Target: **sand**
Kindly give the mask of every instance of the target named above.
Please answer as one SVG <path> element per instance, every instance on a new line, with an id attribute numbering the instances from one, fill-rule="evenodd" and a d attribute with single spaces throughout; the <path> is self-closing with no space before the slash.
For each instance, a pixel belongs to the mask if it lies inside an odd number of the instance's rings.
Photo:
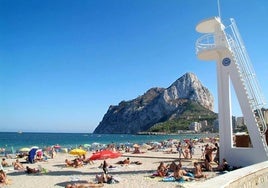
<path id="1" fill-rule="evenodd" d="M 119 181 L 119 183 L 113 184 L 104 184 L 104 187 L 111 188 L 126 188 L 124 187 L 133 188 L 149 188 L 182 187 L 186 187 L 190 184 L 194 184 L 196 180 L 189 182 L 180 183 L 178 182 L 163 182 L 161 177 L 152 177 L 152 175 L 156 170 L 158 165 L 162 160 L 165 164 L 169 164 L 174 160 L 178 164 L 178 153 L 172 153 L 168 154 L 162 151 L 146 151 L 145 153 L 137 154 L 132 154 L 131 152 L 125 153 L 123 152 L 121 157 L 114 159 L 107 159 L 108 163 L 116 167 L 109 169 L 109 174 Z M 5 168 L 8 177 L 11 181 L 10 185 L 0 185 L 0 187 L 28 188 L 45 187 L 43 188 L 58 187 L 64 187 L 69 183 L 83 183 L 88 181 L 92 182 L 96 182 L 95 176 L 102 173 L 102 169 L 98 167 L 104 161 L 100 160 L 96 160 L 93 164 L 88 164 L 78 168 L 69 167 L 65 167 L 65 159 L 74 159 L 75 156 L 65 153 L 58 153 L 54 159 L 48 159 L 47 162 L 37 162 L 33 164 L 24 163 L 23 165 L 26 166 L 38 168 L 43 168 L 47 170 L 46 172 L 39 174 L 27 174 L 23 171 L 17 171 L 10 167 Z M 188 169 L 193 169 L 193 161 L 200 160 L 201 154 L 201 149 L 200 144 L 195 146 L 195 153 L 192 159 L 182 159 L 182 166 Z M 129 157 L 131 162 L 137 161 L 141 161 L 142 165 L 131 164 L 126 167 L 115 163 L 126 158 Z M 210 178 L 214 177 L 218 174 L 214 172 L 204 172 Z M 7 159 L 7 162 L 10 164 L 16 160 L 14 159 Z M 86 156 L 88 157 L 92 155 L 92 152 L 88 152 Z M 201 179 L 197 182 L 206 181 L 206 179 Z M 20 159 L 21 162 L 26 160 Z"/>

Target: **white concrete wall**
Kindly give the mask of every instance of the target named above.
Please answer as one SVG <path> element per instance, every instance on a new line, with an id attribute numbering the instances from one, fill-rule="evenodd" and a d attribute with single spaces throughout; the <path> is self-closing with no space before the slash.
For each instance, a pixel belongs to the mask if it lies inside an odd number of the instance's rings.
<path id="1" fill-rule="evenodd" d="M 207 180 L 204 182 L 190 183 L 183 187 L 190 188 L 194 188 L 192 187 L 199 188 L 267 188 L 268 186 L 268 161 L 267 161 L 256 164 L 229 172 L 225 174 L 220 175 L 214 178 Z"/>

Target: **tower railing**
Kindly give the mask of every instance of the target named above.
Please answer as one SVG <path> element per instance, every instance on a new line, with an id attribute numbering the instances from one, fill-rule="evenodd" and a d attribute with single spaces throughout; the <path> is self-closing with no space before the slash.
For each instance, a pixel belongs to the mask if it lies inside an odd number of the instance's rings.
<path id="1" fill-rule="evenodd" d="M 225 30 L 226 34 L 231 36 L 232 37 L 228 37 L 228 41 L 229 47 L 230 47 L 234 57 L 235 57 L 236 61 L 235 61 L 239 68 L 241 77 L 244 82 L 244 85 L 246 89 L 251 106 L 251 107 L 254 113 L 255 111 L 255 116 L 261 132 L 264 135 L 267 130 L 267 128 L 265 120 L 262 111 L 262 107 L 263 109 L 265 105 L 265 101 L 261 91 L 259 85 L 257 78 L 249 57 L 242 39 L 240 35 L 234 19 L 230 19 L 231 23 Z"/>
<path id="2" fill-rule="evenodd" d="M 203 52 L 201 51 L 206 51 L 211 49 L 215 49 L 216 47 L 216 45 L 214 41 L 214 35 L 212 34 L 206 34 L 202 36 L 196 41 L 196 54 Z"/>

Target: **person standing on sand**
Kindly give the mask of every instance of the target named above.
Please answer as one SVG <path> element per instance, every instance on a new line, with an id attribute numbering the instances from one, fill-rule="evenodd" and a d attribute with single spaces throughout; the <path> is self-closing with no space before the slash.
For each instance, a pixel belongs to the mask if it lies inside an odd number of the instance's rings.
<path id="1" fill-rule="evenodd" d="M 183 151 L 181 142 L 179 142 L 177 146 L 177 150 L 179 154 L 179 159 L 181 159 L 181 156 L 182 154 L 185 159 L 185 155 Z"/>
<path id="2" fill-rule="evenodd" d="M 56 154 L 56 151 L 54 145 L 51 149 L 51 157 L 52 159 L 55 158 Z"/>
<path id="3" fill-rule="evenodd" d="M 102 168 L 104 172 L 104 174 L 107 174 L 108 170 L 108 162 L 107 164 L 106 160 L 104 160 Z"/>
<path id="4" fill-rule="evenodd" d="M 214 158 L 214 162 L 215 162 L 219 165 L 220 164 L 219 159 L 219 147 L 218 143 L 215 143 L 215 147 L 214 150 L 216 150 L 216 154 Z"/>
<path id="5" fill-rule="evenodd" d="M 190 139 L 188 143 L 187 142 L 188 151 L 189 149 L 190 160 L 192 158 L 193 152 L 193 143 L 191 139 Z"/>

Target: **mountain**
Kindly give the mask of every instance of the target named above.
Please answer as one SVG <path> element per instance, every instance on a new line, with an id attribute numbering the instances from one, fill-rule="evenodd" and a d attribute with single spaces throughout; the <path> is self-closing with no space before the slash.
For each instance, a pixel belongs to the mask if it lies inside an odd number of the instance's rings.
<path id="1" fill-rule="evenodd" d="M 202 85 L 195 74 L 191 73 L 186 73 L 167 88 L 153 88 L 149 89 L 146 93 L 140 96 L 135 99 L 128 101 L 123 101 L 116 105 L 111 105 L 102 120 L 96 128 L 93 133 L 100 134 L 118 133 L 125 134 L 134 134 L 142 131 L 146 131 L 154 125 L 158 123 L 164 122 L 168 120 L 179 118 L 183 112 L 186 104 L 189 104 L 189 101 L 194 102 L 198 104 L 211 111 L 213 110 L 214 100 L 212 95 L 207 88 Z"/>

